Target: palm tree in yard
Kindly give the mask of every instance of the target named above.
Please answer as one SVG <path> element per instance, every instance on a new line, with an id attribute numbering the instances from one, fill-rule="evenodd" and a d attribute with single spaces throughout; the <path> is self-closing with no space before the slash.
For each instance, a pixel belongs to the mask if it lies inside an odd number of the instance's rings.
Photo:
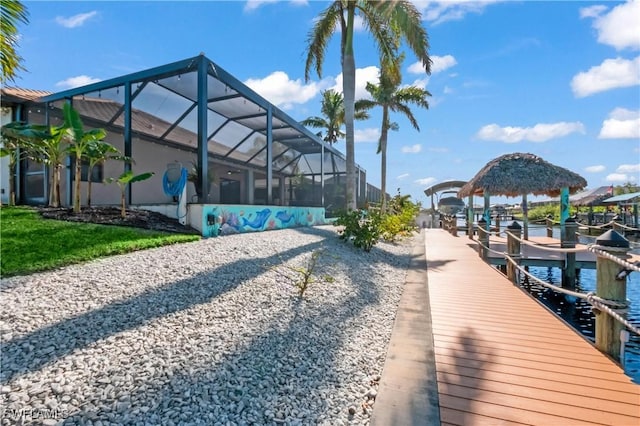
<path id="1" fill-rule="evenodd" d="M 5 83 L 14 80 L 18 71 L 25 69 L 22 65 L 22 58 L 16 51 L 19 39 L 18 28 L 19 23 L 28 24 L 28 13 L 22 2 L 15 0 L 0 0 L 0 61 L 2 69 L 2 73 L 0 77 L 0 83 Z"/>
<path id="2" fill-rule="evenodd" d="M 312 67 L 317 72 L 318 76 L 322 77 L 322 68 L 327 47 L 335 29 L 339 27 L 341 39 L 341 62 L 342 66 L 346 137 L 347 195 L 347 209 L 356 209 L 356 180 L 354 130 L 355 106 L 355 63 L 353 37 L 354 33 L 354 20 L 356 13 L 362 18 L 365 26 L 371 34 L 378 47 L 382 63 L 392 62 L 396 51 L 396 32 L 422 63 L 426 72 L 430 73 L 431 60 L 428 53 L 429 44 L 426 31 L 421 25 L 421 15 L 412 2 L 406 0 L 388 1 L 384 2 L 367 0 L 339 0 L 331 3 L 320 15 L 308 35 L 307 44 L 307 55 L 305 67 L 305 80 L 309 80 Z M 399 72 L 399 67 L 395 67 L 394 72 Z"/>
<path id="3" fill-rule="evenodd" d="M 380 81 L 378 85 L 367 83 L 366 90 L 370 93 L 372 100 L 361 100 L 363 108 L 370 109 L 377 106 L 382 107 L 382 117 L 381 134 L 378 146 L 377 153 L 381 154 L 381 208 L 383 212 L 386 207 L 386 175 L 388 130 L 398 130 L 398 124 L 390 121 L 389 112 L 401 112 L 409 121 L 416 130 L 420 131 L 418 123 L 410 108 L 411 104 L 427 109 L 429 105 L 427 99 L 431 95 L 427 90 L 414 86 L 400 87 L 400 79 L 393 71 L 388 72 L 388 66 L 394 67 L 401 64 L 403 60 L 403 55 L 399 55 L 393 64 L 381 64 Z"/>
<path id="4" fill-rule="evenodd" d="M 304 126 L 324 129 L 324 135 L 323 140 L 330 144 L 334 144 L 340 139 L 344 138 L 345 134 L 342 130 L 342 126 L 344 125 L 345 117 L 344 99 L 342 94 L 331 89 L 322 92 L 321 112 L 322 116 L 315 116 L 309 117 L 301 122 Z M 357 120 L 365 120 L 369 118 L 368 113 L 361 107 L 361 101 L 355 102 L 355 114 L 354 118 Z"/>

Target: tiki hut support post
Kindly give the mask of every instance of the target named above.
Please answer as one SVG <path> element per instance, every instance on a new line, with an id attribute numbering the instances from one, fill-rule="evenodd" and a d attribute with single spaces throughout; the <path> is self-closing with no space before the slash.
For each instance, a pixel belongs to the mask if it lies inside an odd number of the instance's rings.
<path id="1" fill-rule="evenodd" d="M 569 217 L 569 211 L 570 207 L 569 200 L 569 187 L 561 187 L 560 199 L 561 211 L 560 210 L 561 233 L 561 241 L 566 241 L 567 239 L 565 222 Z"/>
<path id="2" fill-rule="evenodd" d="M 521 203 L 523 215 L 523 236 L 524 240 L 528 240 L 528 212 L 527 195 L 525 192 L 522 196 L 522 203 Z"/>
<path id="3" fill-rule="evenodd" d="M 468 239 L 473 239 L 474 231 L 474 214 L 473 199 L 473 195 L 468 195 L 467 212 L 468 234 Z"/>
<path id="4" fill-rule="evenodd" d="M 483 217 L 485 220 L 485 228 L 484 232 L 479 232 L 479 238 L 481 243 L 488 248 L 490 243 L 491 216 L 490 207 L 490 195 L 488 191 L 484 191 L 484 212 Z M 483 259 L 487 260 L 486 259 L 489 255 L 488 249 L 483 249 Z"/>

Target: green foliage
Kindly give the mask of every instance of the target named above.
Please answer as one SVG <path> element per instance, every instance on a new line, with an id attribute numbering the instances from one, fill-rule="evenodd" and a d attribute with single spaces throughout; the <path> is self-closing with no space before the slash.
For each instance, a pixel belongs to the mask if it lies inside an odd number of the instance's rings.
<path id="1" fill-rule="evenodd" d="M 81 171 L 82 160 L 92 145 L 106 137 L 106 131 L 103 129 L 92 129 L 85 131 L 79 114 L 70 104 L 65 103 L 63 107 L 64 121 L 64 125 L 68 130 L 70 142 L 68 149 L 69 153 L 75 156 L 75 180 L 74 201 L 73 206 L 74 212 L 80 212 L 80 193 Z"/>
<path id="2" fill-rule="evenodd" d="M 0 275 L 5 276 L 28 274 L 86 261 L 102 257 L 172 244 L 200 240 L 199 236 L 166 233 L 127 227 L 70 222 L 42 218 L 34 209 L 25 207 L 1 207 L 0 212 L 0 221 L 2 225 L 2 243 L 0 247 Z"/>
<path id="3" fill-rule="evenodd" d="M 0 76 L 0 82 L 3 85 L 9 81 L 13 82 L 19 71 L 24 71 L 23 58 L 17 53 L 18 42 L 20 38 L 18 27 L 19 23 L 28 24 L 28 12 L 22 1 L 14 0 L 0 0 L 0 62 L 2 69 L 2 73 Z"/>
<path id="4" fill-rule="evenodd" d="M 345 227 L 339 231 L 339 236 L 341 240 L 352 241 L 355 247 L 361 248 L 367 252 L 377 243 L 382 235 L 382 217 L 378 211 L 372 210 L 351 210 L 340 214 L 334 223 L 337 226 Z"/>
<path id="5" fill-rule="evenodd" d="M 560 216 L 560 206 L 557 202 L 556 204 L 551 204 L 539 206 L 528 210 L 528 217 L 529 221 L 535 221 L 542 220 L 546 219 L 548 215 L 551 215 L 555 220 L 559 220 Z"/>
<path id="6" fill-rule="evenodd" d="M 395 241 L 400 237 L 405 237 L 411 234 L 416 228 L 415 219 L 419 212 L 421 207 L 419 203 L 413 203 L 408 195 L 403 196 L 399 193 L 389 201 L 389 206 L 386 212 L 382 212 L 379 206 L 370 206 L 368 210 L 358 210 L 341 213 L 333 224 L 344 227 L 338 232 L 341 239 L 353 242 L 356 247 L 361 248 L 368 252 L 381 238 L 387 241 Z"/>
<path id="7" fill-rule="evenodd" d="M 296 287 L 297 287 L 300 298 L 303 298 L 306 291 L 309 285 L 317 281 L 316 277 L 314 276 L 318 262 L 323 253 L 323 249 L 318 249 L 313 251 L 304 264 L 300 266 L 292 266 L 286 265 L 284 261 L 281 261 L 278 267 L 273 267 L 272 269 L 285 279 L 291 282 Z M 294 276 L 280 271 L 279 267 L 283 266 L 295 275 Z M 328 282 L 334 282 L 334 278 L 327 275 L 322 278 L 323 281 Z"/>
<path id="8" fill-rule="evenodd" d="M 122 218 L 126 218 L 126 200 L 125 198 L 127 185 L 136 182 L 142 181 L 151 178 L 154 174 L 154 172 L 148 172 L 137 175 L 134 175 L 132 171 L 130 170 L 120 175 L 118 178 L 109 178 L 105 179 L 104 183 L 116 183 L 119 187 L 121 191 L 121 214 Z"/>

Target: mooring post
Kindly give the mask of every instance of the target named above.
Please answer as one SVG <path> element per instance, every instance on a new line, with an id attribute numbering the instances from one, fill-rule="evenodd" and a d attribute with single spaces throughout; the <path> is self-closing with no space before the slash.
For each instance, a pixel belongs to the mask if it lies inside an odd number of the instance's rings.
<path id="1" fill-rule="evenodd" d="M 547 237 L 552 238 L 553 236 L 553 216 L 551 215 L 547 215 L 546 218 L 546 223 Z"/>
<path id="2" fill-rule="evenodd" d="M 489 234 L 486 228 L 487 221 L 482 217 L 478 222 L 478 238 L 480 243 L 479 250 L 479 256 L 485 261 L 488 254 L 486 248 L 489 244 Z"/>
<path id="3" fill-rule="evenodd" d="M 496 235 L 499 235 L 500 231 L 500 215 L 498 214 L 497 213 L 495 221 L 496 225 Z"/>
<path id="4" fill-rule="evenodd" d="M 467 213 L 468 237 L 469 239 L 473 239 L 474 229 L 474 212 L 473 199 L 473 195 L 469 195 L 467 203 L 468 204 L 467 209 Z"/>
<path id="5" fill-rule="evenodd" d="M 519 264 L 521 253 L 521 245 L 520 240 L 522 228 L 515 220 L 513 223 L 507 227 L 508 232 L 507 237 L 507 251 L 510 257 L 514 258 Z M 507 276 L 511 282 L 515 284 L 519 284 L 517 281 L 517 267 L 507 260 Z"/>
<path id="6" fill-rule="evenodd" d="M 562 270 L 562 282 L 561 284 L 563 288 L 574 289 L 576 280 L 576 253 L 572 252 L 570 253 L 566 253 L 564 268 Z M 575 248 L 577 240 L 577 223 L 574 218 L 568 218 L 565 222 L 565 234 L 561 242 L 561 248 Z"/>
<path id="7" fill-rule="evenodd" d="M 607 257 L 598 255 L 596 261 L 597 273 L 596 294 L 601 298 L 626 304 L 626 274 L 619 274 L 623 269 L 619 264 Z M 604 312 L 596 311 L 595 322 L 595 329 L 596 347 L 619 362 L 621 358 L 621 332 L 624 328 L 623 324 Z M 627 254 L 630 249 L 629 241 L 614 230 L 609 230 L 596 239 L 596 243 L 594 247 L 610 255 L 623 259 L 629 258 Z M 626 317 L 626 313 L 621 316 Z"/>

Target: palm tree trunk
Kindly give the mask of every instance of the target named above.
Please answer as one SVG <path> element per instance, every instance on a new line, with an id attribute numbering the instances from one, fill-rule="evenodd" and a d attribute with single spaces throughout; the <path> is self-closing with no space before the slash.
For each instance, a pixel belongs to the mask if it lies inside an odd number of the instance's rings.
<path id="1" fill-rule="evenodd" d="M 385 214 L 386 208 L 386 182 L 387 148 L 388 126 L 388 107 L 384 105 L 383 110 L 382 125 L 380 141 L 381 165 L 381 212 Z"/>
<path id="2" fill-rule="evenodd" d="M 60 186 L 60 165 L 55 165 L 52 170 L 51 185 L 49 196 L 49 205 L 53 207 L 60 207 L 60 194 L 59 190 Z"/>
<path id="3" fill-rule="evenodd" d="M 75 180 L 74 205 L 73 209 L 75 213 L 80 213 L 80 200 L 81 196 L 80 192 L 81 174 L 81 158 L 77 155 L 75 166 Z"/>
<path id="4" fill-rule="evenodd" d="M 343 86 L 345 117 L 346 139 L 346 170 L 347 174 L 346 197 L 346 206 L 347 210 L 353 210 L 357 209 L 356 194 L 355 146 L 354 135 L 354 114 L 355 92 L 355 60 L 353 50 L 353 30 L 355 10 L 355 1 L 349 1 L 347 7 L 347 33 L 344 51 L 343 74 Z"/>
<path id="5" fill-rule="evenodd" d="M 10 157 L 9 170 L 9 201 L 8 199 L 9 206 L 15 205 L 16 199 L 16 195 L 15 191 L 16 185 L 15 186 L 16 172 L 16 156 L 15 152 L 12 152 Z"/>
<path id="6" fill-rule="evenodd" d="M 87 206 L 90 207 L 91 205 L 91 199 L 92 185 L 92 181 L 91 177 L 92 175 L 92 171 L 94 166 L 91 166 L 89 170 L 88 182 L 87 191 Z"/>

